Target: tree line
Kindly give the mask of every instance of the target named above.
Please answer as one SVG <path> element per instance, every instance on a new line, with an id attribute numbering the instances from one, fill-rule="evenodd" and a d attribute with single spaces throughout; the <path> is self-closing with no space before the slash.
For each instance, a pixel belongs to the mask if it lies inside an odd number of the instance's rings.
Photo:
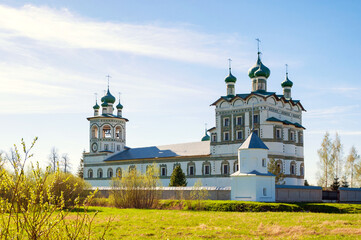
<path id="1" fill-rule="evenodd" d="M 361 187 L 361 165 L 360 156 L 353 145 L 346 156 L 343 155 L 343 146 L 339 135 L 337 131 L 333 140 L 330 135 L 327 131 L 324 136 L 322 141 L 321 146 L 318 150 L 319 161 L 318 163 L 317 184 L 325 188 L 330 188 L 336 190 L 340 187 Z"/>

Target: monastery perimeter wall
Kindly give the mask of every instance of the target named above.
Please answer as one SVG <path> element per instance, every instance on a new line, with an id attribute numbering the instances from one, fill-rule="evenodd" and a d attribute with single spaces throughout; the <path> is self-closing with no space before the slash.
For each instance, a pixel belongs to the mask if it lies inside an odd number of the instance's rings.
<path id="1" fill-rule="evenodd" d="M 322 202 L 322 188 L 315 186 L 300 186 L 280 185 L 276 185 L 276 202 Z M 158 190 L 161 190 L 161 199 L 182 199 L 187 200 L 191 199 L 191 192 L 196 190 L 192 187 L 164 187 Z M 209 196 L 208 197 L 209 200 L 231 200 L 231 187 L 202 187 L 199 189 L 204 189 L 208 191 Z M 340 202 L 361 202 L 361 189 L 350 189 L 344 190 L 340 190 Z M 100 187 L 99 190 L 99 194 L 104 197 L 108 197 L 110 193 L 111 189 L 110 187 Z"/>
<path id="2" fill-rule="evenodd" d="M 339 202 L 350 203 L 361 203 L 361 188 L 345 188 L 341 187 L 339 190 Z"/>
<path id="3" fill-rule="evenodd" d="M 322 187 L 314 186 L 304 186 L 284 185 L 276 185 L 276 202 L 322 202 Z"/>

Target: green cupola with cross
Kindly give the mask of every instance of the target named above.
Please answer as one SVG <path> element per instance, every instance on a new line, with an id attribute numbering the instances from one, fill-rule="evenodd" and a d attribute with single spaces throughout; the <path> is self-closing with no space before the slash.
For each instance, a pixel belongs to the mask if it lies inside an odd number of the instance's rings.
<path id="1" fill-rule="evenodd" d="M 288 77 L 288 66 L 286 63 L 286 75 L 285 79 L 281 84 L 281 85 L 283 89 L 283 93 L 284 97 L 286 100 L 290 100 L 292 98 L 291 95 L 291 89 L 293 85 L 293 83 Z"/>
<path id="2" fill-rule="evenodd" d="M 227 77 L 225 78 L 225 82 L 227 86 L 227 97 L 234 97 L 235 95 L 235 84 L 237 80 L 237 78 L 236 77 L 232 75 L 231 70 L 231 59 L 228 59 L 229 63 L 229 73 Z"/>
<path id="3" fill-rule="evenodd" d="M 259 39 L 256 39 L 258 43 L 258 51 L 257 55 L 258 55 L 256 64 L 252 67 L 249 69 L 248 74 L 252 81 L 252 92 L 267 92 L 267 80 L 270 75 L 270 69 L 263 64 L 261 60 L 261 53 L 259 49 L 259 45 L 260 41 Z"/>

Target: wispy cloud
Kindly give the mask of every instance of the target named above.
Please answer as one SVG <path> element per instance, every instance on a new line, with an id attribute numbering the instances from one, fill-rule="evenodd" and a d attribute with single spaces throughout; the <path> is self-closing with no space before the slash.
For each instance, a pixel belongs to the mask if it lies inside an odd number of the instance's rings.
<path id="1" fill-rule="evenodd" d="M 126 89 L 122 97 L 129 103 L 131 111 L 144 111 L 144 107 L 138 100 L 139 96 L 161 102 L 166 100 L 170 104 L 178 104 L 170 98 L 174 96 L 188 100 L 190 96 L 201 98 L 213 91 L 190 79 L 180 79 L 185 76 L 170 76 L 160 74 L 152 65 L 142 66 L 138 62 L 148 62 L 144 59 L 152 58 L 158 61 L 176 61 L 181 64 L 186 63 L 197 63 L 206 68 L 220 67 L 230 55 L 238 67 L 243 66 L 251 66 L 250 59 L 243 57 L 242 44 L 237 35 L 228 34 L 227 36 L 208 34 L 192 29 L 189 25 L 163 26 L 159 24 L 132 24 L 120 22 L 107 22 L 97 21 L 80 16 L 66 9 L 57 9 L 28 5 L 18 8 L 0 5 L 0 86 L 0 102 L 1 114 L 14 113 L 39 113 L 88 111 L 89 104 L 93 101 L 93 92 L 97 92 L 100 96 L 105 86 L 104 75 L 110 73 L 118 81 L 112 81 L 113 94 L 117 95 L 114 89 Z M 9 99 L 18 107 L 14 108 L 9 105 Z"/>
<path id="2" fill-rule="evenodd" d="M 235 47 L 240 45 L 240 39 L 236 39 L 236 36 L 221 36 L 202 33 L 179 26 L 177 27 L 163 27 L 150 24 L 140 25 L 123 23 L 101 22 L 88 19 L 76 15 L 70 12 L 66 9 L 57 10 L 46 7 L 36 7 L 31 5 L 27 5 L 21 8 L 15 8 L 4 6 L 0 6 L 0 25 L 1 33 L 9 38 L 23 37 L 39 41 L 46 45 L 53 47 L 92 49 L 96 49 L 110 51 L 119 51 L 148 56 L 219 66 L 219 63 L 224 61 L 226 56 L 232 52 L 227 46 L 231 46 Z"/>
<path id="3" fill-rule="evenodd" d="M 360 113 L 354 110 L 359 108 L 359 105 L 347 105 L 345 106 L 335 106 L 321 109 L 317 109 L 311 110 L 305 113 L 304 116 L 306 118 L 318 118 L 329 119 L 332 117 L 336 116 L 341 117 L 346 115 L 344 114 L 349 114 L 353 115 L 356 114 L 358 115 Z"/>
<path id="4" fill-rule="evenodd" d="M 327 132 L 328 132 L 333 135 L 334 134 L 337 132 L 339 135 L 344 136 L 361 136 L 361 131 L 354 131 L 340 130 L 336 130 L 333 129 L 329 130 L 313 130 L 307 131 L 307 134 L 322 135 L 323 135 Z"/>

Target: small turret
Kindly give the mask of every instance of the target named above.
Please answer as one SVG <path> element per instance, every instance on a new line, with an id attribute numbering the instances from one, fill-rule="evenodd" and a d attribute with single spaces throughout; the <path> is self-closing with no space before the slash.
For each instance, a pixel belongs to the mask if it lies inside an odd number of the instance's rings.
<path id="1" fill-rule="evenodd" d="M 97 102 L 96 100 L 96 104 L 93 106 L 94 112 L 94 116 L 98 116 L 99 115 L 99 111 L 100 107 Z"/>
<path id="2" fill-rule="evenodd" d="M 281 85 L 283 89 L 283 93 L 284 97 L 286 100 L 290 100 L 292 98 L 291 95 L 291 89 L 293 85 L 293 83 L 290 79 L 289 81 L 288 74 L 288 66 L 286 63 L 286 76 L 285 80 L 281 83 Z"/>
<path id="3" fill-rule="evenodd" d="M 123 106 L 120 102 L 120 100 L 119 98 L 119 102 L 117 106 L 116 105 L 117 111 L 117 115 L 118 117 L 122 117 L 122 112 Z"/>
<path id="4" fill-rule="evenodd" d="M 237 78 L 236 77 L 232 75 L 231 70 L 231 59 L 227 59 L 229 60 L 229 75 L 225 78 L 225 82 L 227 86 L 227 96 L 231 97 L 235 96 L 235 84 L 237 80 Z"/>

